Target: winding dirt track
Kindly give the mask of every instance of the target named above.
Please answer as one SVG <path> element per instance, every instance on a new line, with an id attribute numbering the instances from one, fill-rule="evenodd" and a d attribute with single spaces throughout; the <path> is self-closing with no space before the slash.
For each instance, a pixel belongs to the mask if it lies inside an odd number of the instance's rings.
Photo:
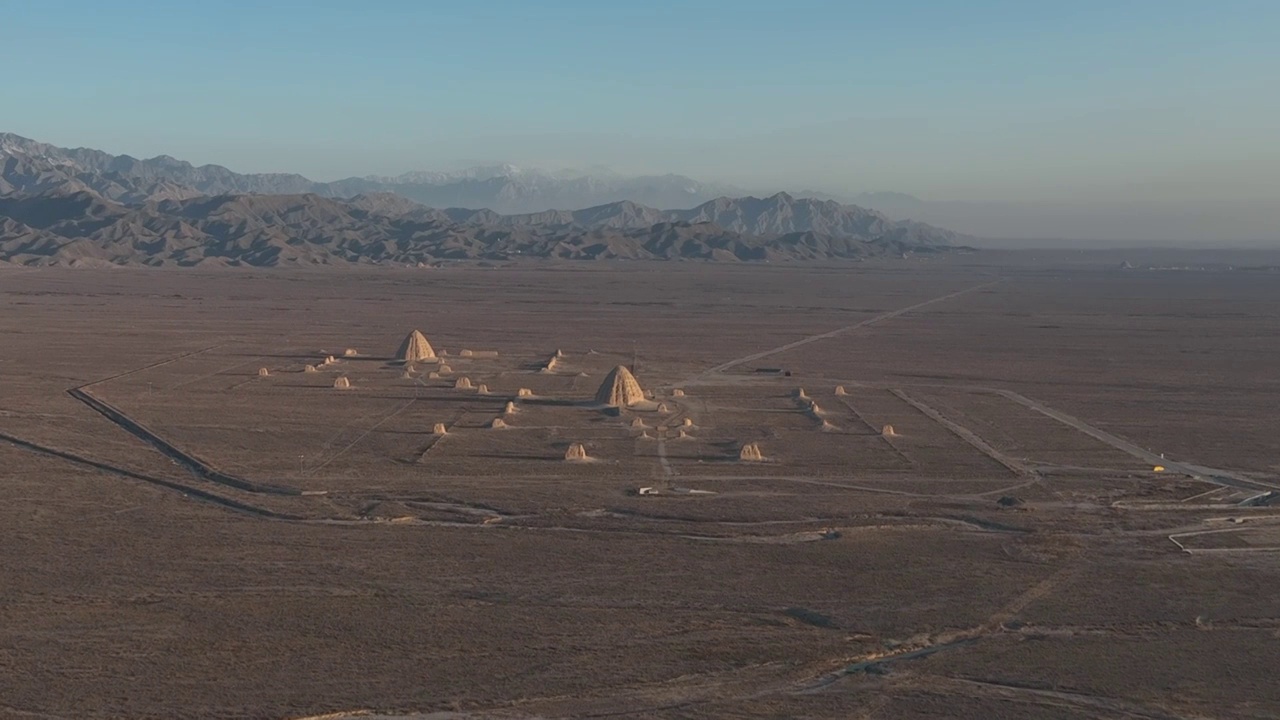
<path id="1" fill-rule="evenodd" d="M 937 685 L 937 689 L 962 694 L 973 694 L 1036 700 L 1046 705 L 1069 708 L 1103 717 L 1116 718 L 1124 717 L 1136 720 L 1192 720 L 1189 716 L 1174 713 L 1163 708 L 1149 706 L 1121 699 L 1068 691 L 1024 686 L 999 681 L 958 678 L 931 678 Z"/>

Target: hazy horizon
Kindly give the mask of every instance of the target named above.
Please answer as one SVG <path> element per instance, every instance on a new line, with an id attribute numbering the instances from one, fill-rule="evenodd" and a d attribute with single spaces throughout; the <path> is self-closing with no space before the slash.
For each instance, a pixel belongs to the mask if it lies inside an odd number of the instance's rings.
<path id="1" fill-rule="evenodd" d="M 145 157 L 163 154 L 243 172 L 295 172 L 320 181 L 503 162 L 552 170 L 604 166 L 625 175 L 672 173 L 752 191 L 818 191 L 844 197 L 875 191 L 904 192 L 930 202 L 920 219 L 987 235 L 1193 242 L 1280 240 L 1280 178 L 1272 170 L 1280 159 L 1280 101 L 1269 91 L 1280 55 L 1273 42 L 1280 6 L 1258 2 L 1082 2 L 1053 9 L 989 0 L 958 7 L 935 1 L 884 7 L 877 3 L 666 2 L 608 7 L 573 0 L 532 7 L 508 1 L 439 8 L 395 0 L 360 9 L 334 2 L 222 3 L 215 7 L 181 8 L 137 0 L 107 5 L 70 1 L 5 8 L 15 56 L 41 59 L 12 74 L 0 128 L 44 142 Z"/>

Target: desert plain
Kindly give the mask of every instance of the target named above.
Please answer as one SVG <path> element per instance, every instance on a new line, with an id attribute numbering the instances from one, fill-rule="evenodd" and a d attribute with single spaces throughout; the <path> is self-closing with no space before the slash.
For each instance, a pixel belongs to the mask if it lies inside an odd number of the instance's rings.
<path id="1" fill-rule="evenodd" d="M 0 269 L 0 716 L 17 718 L 590 717 L 685 718 L 1268 718 L 1280 715 L 1280 432 L 1280 277 L 1274 252 L 1211 262 L 1173 252 L 986 252 L 851 263 L 534 262 L 413 269 L 259 271 Z M 620 365 L 632 372 L 647 397 L 612 409 L 595 402 L 600 383 Z M 405 366 L 395 351 L 416 328 L 439 357 Z"/>

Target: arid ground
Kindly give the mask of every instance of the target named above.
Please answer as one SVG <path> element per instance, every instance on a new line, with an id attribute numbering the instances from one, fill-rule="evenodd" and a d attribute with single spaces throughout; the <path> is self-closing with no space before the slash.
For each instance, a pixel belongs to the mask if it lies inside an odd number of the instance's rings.
<path id="1" fill-rule="evenodd" d="M 1190 269 L 1121 269 L 1114 253 L 985 253 L 853 264 L 552 263 L 361 271 L 0 270 L 0 717 L 22 718 L 296 718 L 327 714 L 428 717 L 863 718 L 1269 718 L 1280 716 L 1280 505 L 1270 493 L 1280 489 L 1280 275 L 1257 258 Z M 599 382 L 617 365 L 631 366 L 651 399 L 613 412 L 592 404 Z M 421 329 L 442 358 L 405 369 L 392 355 L 408 331 Z M 1134 252 L 1139 267 L 1188 265 Z M 572 443 L 584 445 L 587 462 L 564 460 Z M 738 459 L 747 443 L 760 447 L 762 461 Z"/>

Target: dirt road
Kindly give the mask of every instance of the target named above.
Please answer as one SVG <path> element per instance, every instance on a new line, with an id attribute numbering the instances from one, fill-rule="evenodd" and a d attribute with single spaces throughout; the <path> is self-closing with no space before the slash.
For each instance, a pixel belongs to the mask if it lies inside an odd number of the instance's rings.
<path id="1" fill-rule="evenodd" d="M 1003 280 L 995 280 L 934 298 L 909 306 L 875 316 L 857 323 L 820 334 L 809 336 L 793 342 L 767 350 L 731 360 L 711 368 L 688 381 L 693 382 L 711 375 L 721 373 L 731 368 L 823 340 L 835 337 L 862 328 L 872 326 L 928 306 L 948 300 L 998 284 Z"/>
<path id="2" fill-rule="evenodd" d="M 1028 408 L 1054 419 L 1104 443 L 1153 465 L 1162 465 L 1169 471 L 1183 474 L 1224 486 L 1258 492 L 1280 490 L 1280 486 L 1265 483 L 1230 471 L 1174 461 L 1090 425 L 1081 420 L 1012 391 L 995 388 L 996 393 Z"/>

